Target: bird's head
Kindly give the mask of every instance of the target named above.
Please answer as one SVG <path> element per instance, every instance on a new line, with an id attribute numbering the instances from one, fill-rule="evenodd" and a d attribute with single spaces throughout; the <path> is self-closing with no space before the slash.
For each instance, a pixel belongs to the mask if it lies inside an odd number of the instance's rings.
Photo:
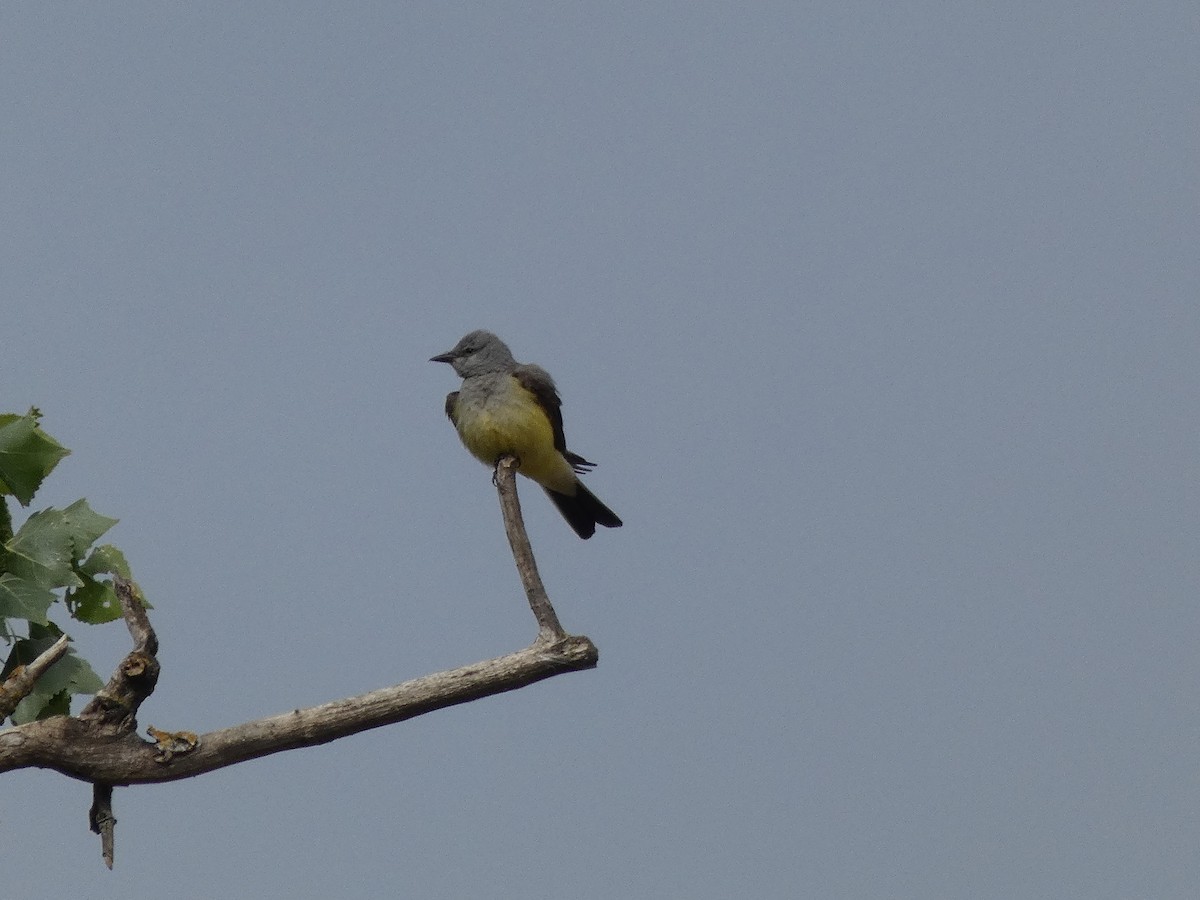
<path id="1" fill-rule="evenodd" d="M 432 357 L 430 361 L 449 363 L 458 375 L 464 378 L 488 373 L 509 371 L 516 365 L 508 346 L 494 334 L 485 330 L 475 330 L 464 336 L 450 351 Z"/>

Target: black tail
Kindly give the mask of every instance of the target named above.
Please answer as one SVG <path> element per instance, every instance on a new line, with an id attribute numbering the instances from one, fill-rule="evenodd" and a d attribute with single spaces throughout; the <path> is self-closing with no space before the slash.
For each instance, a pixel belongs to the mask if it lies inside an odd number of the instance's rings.
<path id="1" fill-rule="evenodd" d="M 587 540 L 593 535 L 597 524 L 612 528 L 621 526 L 623 522 L 580 482 L 576 480 L 576 492 L 574 496 L 570 496 L 546 489 L 546 493 L 579 537 Z"/>

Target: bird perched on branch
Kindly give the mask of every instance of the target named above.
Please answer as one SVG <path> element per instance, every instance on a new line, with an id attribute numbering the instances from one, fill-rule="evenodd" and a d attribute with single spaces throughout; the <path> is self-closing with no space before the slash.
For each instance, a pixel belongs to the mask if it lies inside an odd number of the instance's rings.
<path id="1" fill-rule="evenodd" d="M 577 475 L 590 471 L 595 464 L 566 449 L 561 411 L 561 401 L 551 375 L 537 365 L 517 363 L 506 344 L 489 331 L 477 330 L 465 335 L 451 351 L 432 357 L 431 361 L 448 363 L 463 380 L 460 389 L 447 395 L 445 410 L 468 451 L 486 465 L 495 466 L 501 456 L 512 455 L 519 459 L 519 472 L 540 485 L 576 533 L 585 540 L 593 535 L 597 524 L 610 528 L 622 526 L 622 521 L 584 486 Z"/>

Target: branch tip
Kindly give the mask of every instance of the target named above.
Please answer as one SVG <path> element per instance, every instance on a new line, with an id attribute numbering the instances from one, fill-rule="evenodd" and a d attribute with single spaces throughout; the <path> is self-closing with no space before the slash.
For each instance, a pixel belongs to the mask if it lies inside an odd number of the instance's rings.
<path id="1" fill-rule="evenodd" d="M 114 862 L 115 825 L 116 821 L 112 808 L 113 786 L 108 784 L 97 783 L 93 785 L 93 802 L 89 812 L 89 827 L 92 832 L 101 836 L 102 857 L 108 869 L 112 870 Z"/>
<path id="2" fill-rule="evenodd" d="M 64 634 L 30 663 L 26 665 L 16 667 L 0 687 L 0 721 L 6 719 L 16 708 L 23 699 L 30 694 L 39 678 L 68 652 L 71 638 Z"/>

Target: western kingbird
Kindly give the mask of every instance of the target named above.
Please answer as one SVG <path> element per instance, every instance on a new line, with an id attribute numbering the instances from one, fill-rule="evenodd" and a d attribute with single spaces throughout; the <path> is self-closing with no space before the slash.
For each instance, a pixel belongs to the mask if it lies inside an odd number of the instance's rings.
<path id="1" fill-rule="evenodd" d="M 432 357 L 431 361 L 449 363 L 463 379 L 460 389 L 446 396 L 445 411 L 469 452 L 488 466 L 495 466 L 502 455 L 513 455 L 519 459 L 519 472 L 540 485 L 576 533 L 585 540 L 594 534 L 596 525 L 619 528 L 623 522 L 582 484 L 577 475 L 590 471 L 596 465 L 566 449 L 561 412 L 561 401 L 551 375 L 537 365 L 516 363 L 508 347 L 497 336 L 483 329 L 466 334 L 451 351 Z"/>

